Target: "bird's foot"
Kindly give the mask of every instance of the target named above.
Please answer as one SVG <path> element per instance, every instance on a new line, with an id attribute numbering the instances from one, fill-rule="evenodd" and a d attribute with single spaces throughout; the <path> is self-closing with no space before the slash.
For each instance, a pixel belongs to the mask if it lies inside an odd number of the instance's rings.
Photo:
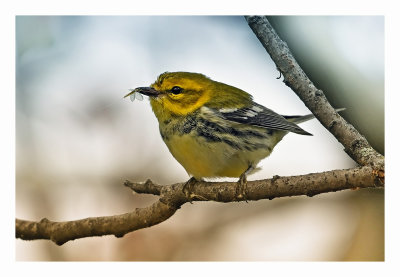
<path id="1" fill-rule="evenodd" d="M 240 177 L 238 182 L 237 182 L 235 198 L 238 201 L 244 200 L 247 202 L 246 192 L 247 190 L 247 181 L 246 172 L 240 176 Z"/>
<path id="2" fill-rule="evenodd" d="M 192 205 L 192 200 L 208 200 L 202 196 L 198 195 L 196 195 L 193 191 L 194 185 L 198 182 L 199 182 L 196 178 L 192 177 L 184 184 L 182 191 L 189 200 L 189 201 Z"/>

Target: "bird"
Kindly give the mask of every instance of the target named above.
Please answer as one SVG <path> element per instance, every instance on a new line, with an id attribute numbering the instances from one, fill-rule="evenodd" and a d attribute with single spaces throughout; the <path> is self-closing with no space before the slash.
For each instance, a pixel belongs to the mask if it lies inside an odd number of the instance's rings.
<path id="1" fill-rule="evenodd" d="M 285 135 L 291 132 L 301 135 L 313 135 L 296 125 L 315 117 L 311 114 L 302 116 L 289 116 L 281 115 L 266 107 L 253 101 L 252 95 L 238 88 L 212 79 L 200 73 L 177 71 L 179 72 L 165 72 L 159 75 L 155 82 L 147 87 L 138 87 L 130 91 L 125 97 L 138 98 L 139 94 L 148 96 L 152 110 L 158 120 L 161 137 L 172 155 L 184 168 L 191 177 L 184 185 L 184 191 L 187 196 L 193 198 L 192 190 L 195 183 L 205 178 L 226 177 L 234 177 L 238 178 L 236 193 L 237 200 L 246 199 L 247 181 L 247 176 L 258 170 L 257 165 L 260 161 L 269 156 L 275 147 Z"/>

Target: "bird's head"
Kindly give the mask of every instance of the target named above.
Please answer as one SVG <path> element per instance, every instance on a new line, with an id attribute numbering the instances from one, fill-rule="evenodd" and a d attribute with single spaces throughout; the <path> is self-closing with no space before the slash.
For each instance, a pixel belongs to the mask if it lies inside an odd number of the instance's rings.
<path id="1" fill-rule="evenodd" d="M 137 92 L 149 96 L 151 105 L 154 112 L 158 119 L 171 116 L 185 116 L 195 111 L 204 106 L 212 108 L 217 108 L 221 107 L 228 108 L 239 108 L 249 104 L 252 100 L 251 96 L 247 93 L 237 88 L 218 82 L 214 81 L 202 74 L 186 72 L 165 72 L 159 76 L 155 82 L 149 87 L 140 87 L 135 89 L 127 95 L 125 97 Z"/>

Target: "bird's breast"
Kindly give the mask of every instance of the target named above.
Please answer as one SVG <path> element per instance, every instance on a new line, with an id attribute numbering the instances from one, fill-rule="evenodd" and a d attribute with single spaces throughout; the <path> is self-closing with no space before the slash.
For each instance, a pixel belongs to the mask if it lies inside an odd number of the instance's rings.
<path id="1" fill-rule="evenodd" d="M 270 154 L 275 143 L 275 138 L 266 130 L 262 128 L 256 128 L 239 124 L 232 124 L 229 122 L 220 122 L 221 119 L 211 120 L 200 115 L 187 116 L 183 119 L 171 119 L 160 123 L 160 132 L 163 139 L 172 154 L 175 158 L 186 170 L 190 174 L 197 178 L 206 177 L 239 177 L 251 165 L 255 167 L 259 161 Z"/>

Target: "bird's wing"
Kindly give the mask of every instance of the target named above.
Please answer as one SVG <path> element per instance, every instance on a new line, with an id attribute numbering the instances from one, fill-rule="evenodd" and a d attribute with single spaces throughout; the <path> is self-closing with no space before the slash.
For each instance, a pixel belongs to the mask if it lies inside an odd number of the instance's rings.
<path id="1" fill-rule="evenodd" d="M 288 131 L 304 135 L 312 135 L 301 128 L 294 123 L 287 120 L 282 116 L 271 110 L 263 106 L 253 102 L 251 106 L 242 108 L 220 109 L 219 108 L 218 113 L 224 118 L 231 121 L 244 124 L 248 124 L 264 128 L 271 129 Z"/>

